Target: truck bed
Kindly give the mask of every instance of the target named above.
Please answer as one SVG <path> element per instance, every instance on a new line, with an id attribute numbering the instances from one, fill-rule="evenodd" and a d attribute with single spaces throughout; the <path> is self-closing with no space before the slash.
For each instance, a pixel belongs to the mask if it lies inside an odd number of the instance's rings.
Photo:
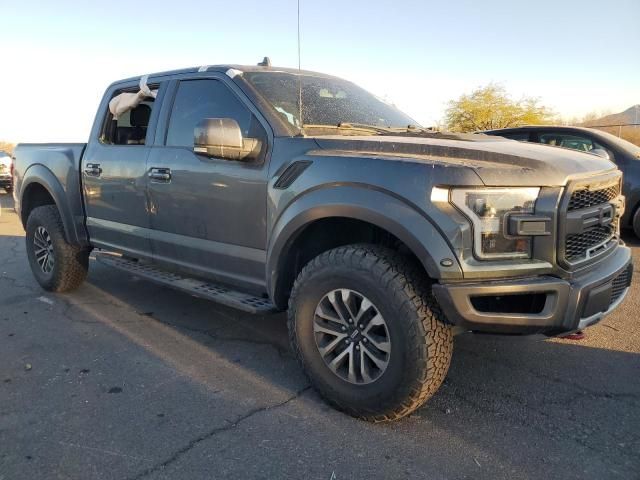
<path id="1" fill-rule="evenodd" d="M 14 153 L 15 159 L 14 176 L 15 180 L 14 190 L 15 208 L 25 225 L 27 217 L 20 212 L 27 211 L 33 206 L 19 204 L 24 192 L 33 184 L 38 183 L 37 188 L 43 185 L 58 207 L 63 221 L 68 240 L 74 243 L 83 244 L 88 242 L 85 223 L 80 171 L 82 157 L 87 143 L 21 143 L 16 148 Z"/>

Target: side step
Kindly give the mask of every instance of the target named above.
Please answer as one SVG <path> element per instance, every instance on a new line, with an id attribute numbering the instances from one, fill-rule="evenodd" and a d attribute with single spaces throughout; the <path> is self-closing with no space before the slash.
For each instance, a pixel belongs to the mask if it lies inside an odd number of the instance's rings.
<path id="1" fill-rule="evenodd" d="M 126 271 L 141 278 L 155 282 L 190 294 L 197 297 L 209 300 L 234 308 L 255 314 L 262 314 L 273 313 L 277 311 L 276 307 L 267 299 L 253 296 L 225 287 L 199 280 L 178 275 L 148 264 L 130 260 L 113 254 L 100 253 L 95 255 L 96 259 L 103 264 Z"/>

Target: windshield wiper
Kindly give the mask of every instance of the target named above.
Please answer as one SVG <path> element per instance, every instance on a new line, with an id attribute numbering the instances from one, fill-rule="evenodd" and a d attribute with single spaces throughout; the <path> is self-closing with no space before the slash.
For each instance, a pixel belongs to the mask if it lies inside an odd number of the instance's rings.
<path id="1" fill-rule="evenodd" d="M 383 128 L 371 125 L 341 122 L 337 124 L 303 124 L 303 130 L 308 129 L 330 129 L 340 131 L 365 131 L 371 133 L 389 133 L 389 130 Z"/>
<path id="2" fill-rule="evenodd" d="M 405 127 L 386 127 L 375 125 L 353 122 L 340 122 L 337 124 L 304 124 L 301 130 L 310 129 L 330 129 L 338 131 L 363 131 L 383 135 L 392 135 L 431 134 L 439 134 L 439 132 L 426 128 L 413 125 L 408 125 Z"/>
<path id="3" fill-rule="evenodd" d="M 388 133 L 395 131 L 390 127 L 382 127 L 380 126 L 367 124 L 350 122 L 340 122 L 337 126 L 338 128 L 357 129 L 363 129 L 372 130 L 381 133 Z"/>
<path id="4" fill-rule="evenodd" d="M 410 124 L 405 127 L 385 127 L 373 125 L 358 123 L 346 122 L 342 122 L 337 125 L 340 127 L 347 127 L 372 129 L 381 133 L 430 133 L 428 134 L 440 133 L 429 128 L 420 127 L 415 125 Z"/>

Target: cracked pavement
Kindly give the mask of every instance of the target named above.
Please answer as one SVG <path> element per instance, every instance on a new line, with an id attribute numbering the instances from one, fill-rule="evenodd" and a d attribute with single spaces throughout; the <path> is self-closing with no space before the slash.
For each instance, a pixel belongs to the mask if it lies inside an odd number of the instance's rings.
<path id="1" fill-rule="evenodd" d="M 391 424 L 373 425 L 352 419 L 326 406 L 309 386 L 289 351 L 284 314 L 254 317 L 147 282 L 92 261 L 87 282 L 72 294 L 50 294 L 41 290 L 31 275 L 24 252 L 24 233 L 7 195 L 0 194 L 2 210 L 0 217 L 0 480 L 45 478 L 76 479 L 285 479 L 388 479 L 503 479 L 523 478 L 608 479 L 638 478 L 640 467 L 640 279 L 636 274 L 629 297 L 620 309 L 587 332 L 586 340 L 574 341 L 470 335 L 456 337 L 452 365 L 445 384 L 426 406 L 407 419 Z M 626 238 L 634 247 L 636 270 L 640 261 L 640 241 Z"/>

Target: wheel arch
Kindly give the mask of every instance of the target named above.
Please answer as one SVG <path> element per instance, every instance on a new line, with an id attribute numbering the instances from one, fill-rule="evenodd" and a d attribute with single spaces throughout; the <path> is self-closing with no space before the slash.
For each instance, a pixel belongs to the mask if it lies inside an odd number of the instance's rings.
<path id="1" fill-rule="evenodd" d="M 339 246 L 356 243 L 370 243 L 388 246 L 414 258 L 425 273 L 433 280 L 444 278 L 461 278 L 462 274 L 459 264 L 455 261 L 453 267 L 443 268 L 438 263 L 443 258 L 456 258 L 443 236 L 425 216 L 407 203 L 382 191 L 345 186 L 336 189 L 316 190 L 292 202 L 280 216 L 273 228 L 267 253 L 267 284 L 269 295 L 278 308 L 285 310 L 292 285 L 297 275 L 308 261 L 323 252 Z"/>
<path id="2" fill-rule="evenodd" d="M 65 238 L 69 243 L 79 245 L 83 243 L 81 241 L 73 221 L 73 216 L 65 200 L 66 194 L 61 184 L 52 172 L 42 165 L 37 164 L 31 167 L 26 171 L 21 186 L 21 190 L 19 195 L 20 203 L 20 208 L 19 212 L 21 221 L 25 228 L 30 213 L 37 207 L 45 205 L 55 205 L 59 212 L 63 223 Z"/>

